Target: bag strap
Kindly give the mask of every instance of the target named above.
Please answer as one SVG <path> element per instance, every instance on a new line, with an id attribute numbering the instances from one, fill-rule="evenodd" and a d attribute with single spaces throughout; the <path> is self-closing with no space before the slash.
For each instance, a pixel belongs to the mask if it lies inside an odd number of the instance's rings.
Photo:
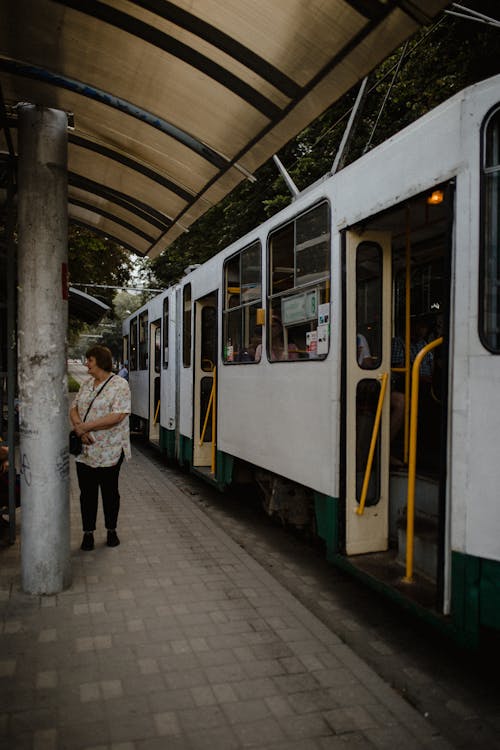
<path id="1" fill-rule="evenodd" d="M 114 374 L 111 374 L 110 376 L 104 383 L 93 397 L 88 407 L 84 417 L 82 421 L 85 422 L 91 408 L 92 404 L 108 383 L 114 376 Z"/>

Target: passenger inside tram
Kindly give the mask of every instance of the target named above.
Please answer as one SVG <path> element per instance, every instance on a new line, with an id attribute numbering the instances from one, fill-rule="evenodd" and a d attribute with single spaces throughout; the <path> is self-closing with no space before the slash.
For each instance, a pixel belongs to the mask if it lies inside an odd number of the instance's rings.
<path id="1" fill-rule="evenodd" d="M 418 459 L 419 469 L 432 471 L 438 465 L 440 445 L 440 434 L 436 427 L 441 421 L 440 405 L 441 393 L 441 377 L 443 366 L 443 349 L 439 347 L 425 355 L 419 369 L 418 446 Z M 391 379 L 391 465 L 398 466 L 403 454 L 401 429 L 404 421 L 404 407 L 405 377 L 403 372 L 393 372 Z M 433 320 L 429 314 L 413 319 L 411 326 L 410 369 L 418 353 L 431 341 L 442 336 L 443 326 L 443 317 L 441 313 Z M 405 368 L 405 346 L 402 336 L 395 336 L 392 341 L 391 364 L 392 368 Z"/>
<path id="2" fill-rule="evenodd" d="M 271 361 L 275 361 L 294 360 L 299 358 L 299 350 L 296 344 L 288 338 L 287 332 L 286 335 L 284 329 L 280 316 L 273 312 L 271 323 L 269 356 Z M 262 345 L 258 344 L 254 360 L 259 361 L 261 357 Z"/>

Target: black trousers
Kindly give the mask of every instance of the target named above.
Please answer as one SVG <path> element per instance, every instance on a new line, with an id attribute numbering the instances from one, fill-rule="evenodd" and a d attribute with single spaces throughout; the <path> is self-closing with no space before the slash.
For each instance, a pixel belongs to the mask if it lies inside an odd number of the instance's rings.
<path id="1" fill-rule="evenodd" d="M 80 502 L 83 530 L 87 532 L 94 531 L 96 527 L 99 487 L 101 491 L 106 529 L 116 529 L 120 503 L 120 496 L 118 488 L 119 473 L 124 457 L 123 452 L 118 463 L 109 467 L 91 467 L 81 462 L 76 462 L 77 473 L 80 491 Z"/>

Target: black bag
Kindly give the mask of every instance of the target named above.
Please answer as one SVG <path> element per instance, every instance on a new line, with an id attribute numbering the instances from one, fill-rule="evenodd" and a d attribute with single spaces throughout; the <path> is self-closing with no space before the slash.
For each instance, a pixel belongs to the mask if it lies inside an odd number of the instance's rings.
<path id="1" fill-rule="evenodd" d="M 69 434 L 69 451 L 71 455 L 77 456 L 81 454 L 83 448 L 81 436 L 80 438 L 73 429 Z"/>
<path id="2" fill-rule="evenodd" d="M 76 433 L 73 429 L 69 434 L 69 453 L 72 455 L 77 456 L 82 453 L 83 447 L 82 438 L 76 434 Z M 82 421 L 85 421 L 89 413 L 91 407 L 94 401 L 114 375 L 112 374 L 104 383 L 94 396 L 91 401 L 88 407 L 85 415 Z"/>

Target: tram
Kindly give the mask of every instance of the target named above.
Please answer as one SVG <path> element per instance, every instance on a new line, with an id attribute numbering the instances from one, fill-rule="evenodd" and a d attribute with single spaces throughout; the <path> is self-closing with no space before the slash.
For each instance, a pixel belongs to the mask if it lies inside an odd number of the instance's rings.
<path id="1" fill-rule="evenodd" d="M 260 487 L 267 512 L 299 527 L 312 529 L 325 543 L 327 558 L 443 629 L 461 643 L 473 646 L 500 633 L 500 465 L 497 440 L 500 433 L 500 81 L 499 75 L 464 90 L 336 174 L 324 178 L 296 196 L 288 207 L 201 265 L 128 317 L 123 324 L 124 359 L 128 360 L 133 419 L 165 455 L 221 487 L 252 480 Z"/>

